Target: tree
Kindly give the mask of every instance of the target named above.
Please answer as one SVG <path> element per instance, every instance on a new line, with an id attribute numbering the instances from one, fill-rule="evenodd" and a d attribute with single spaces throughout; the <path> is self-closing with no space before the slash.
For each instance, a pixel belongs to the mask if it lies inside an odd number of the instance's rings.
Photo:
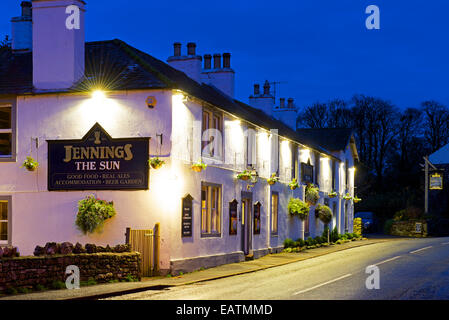
<path id="1" fill-rule="evenodd" d="M 4 39 L 5 40 L 0 41 L 0 50 L 8 49 L 11 48 L 11 43 L 10 39 L 8 35 L 6 35 Z"/>
<path id="2" fill-rule="evenodd" d="M 439 149 L 443 146 L 448 142 L 449 134 L 449 127 L 448 123 L 449 117 L 449 111 L 447 107 L 435 101 L 431 100 L 432 101 L 426 101 L 421 104 L 421 107 L 424 114 L 424 136 L 431 149 L 430 151 L 433 152 Z"/>

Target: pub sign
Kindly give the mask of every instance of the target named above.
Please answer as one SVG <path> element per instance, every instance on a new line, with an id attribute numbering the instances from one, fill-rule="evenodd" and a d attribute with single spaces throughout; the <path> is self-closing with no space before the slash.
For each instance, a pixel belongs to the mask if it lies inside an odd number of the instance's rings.
<path id="1" fill-rule="evenodd" d="M 434 172 L 436 173 L 431 174 L 429 178 L 430 178 L 429 185 L 429 189 L 432 190 L 442 190 L 443 188 L 443 174 L 439 172 Z"/>
<path id="2" fill-rule="evenodd" d="M 149 170 L 148 166 L 149 150 L 149 138 L 125 138 L 113 139 L 102 127 L 97 122 L 81 140 L 48 140 L 48 191 L 71 190 L 147 190 L 149 182 Z"/>

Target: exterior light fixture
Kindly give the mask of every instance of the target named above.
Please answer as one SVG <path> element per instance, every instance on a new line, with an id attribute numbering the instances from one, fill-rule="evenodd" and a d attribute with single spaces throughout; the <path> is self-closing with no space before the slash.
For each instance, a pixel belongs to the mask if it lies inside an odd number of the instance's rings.
<path id="1" fill-rule="evenodd" d="M 100 90 L 96 90 L 92 92 L 92 98 L 96 100 L 102 100 L 106 99 L 106 95 L 104 91 Z"/>

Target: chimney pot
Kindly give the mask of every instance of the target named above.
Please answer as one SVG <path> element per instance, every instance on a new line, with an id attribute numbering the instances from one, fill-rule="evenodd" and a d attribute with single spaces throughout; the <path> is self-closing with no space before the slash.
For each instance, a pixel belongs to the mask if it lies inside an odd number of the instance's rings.
<path id="1" fill-rule="evenodd" d="M 196 55 L 196 44 L 194 43 L 189 43 L 187 45 L 188 53 L 189 57 L 191 55 L 193 55 L 191 56 Z"/>
<path id="2" fill-rule="evenodd" d="M 175 42 L 174 45 L 174 56 L 181 56 L 181 43 L 177 42 Z"/>
<path id="3" fill-rule="evenodd" d="M 288 108 L 292 108 L 295 106 L 293 105 L 294 99 L 293 98 L 289 98 L 288 101 Z"/>
<path id="4" fill-rule="evenodd" d="M 229 53 L 223 53 L 223 68 L 230 68 L 230 60 L 231 54 Z"/>
<path id="5" fill-rule="evenodd" d="M 211 64 L 212 56 L 209 54 L 205 54 L 204 57 L 204 69 L 206 70 L 211 69 Z"/>
<path id="6" fill-rule="evenodd" d="M 221 69 L 221 54 L 215 54 L 213 55 L 214 61 L 214 69 Z"/>
<path id="7" fill-rule="evenodd" d="M 263 87 L 264 91 L 264 95 L 269 95 L 270 93 L 270 85 L 268 81 L 269 80 L 266 80 Z"/>
<path id="8" fill-rule="evenodd" d="M 22 1 L 21 3 L 22 13 L 22 17 L 31 17 L 32 15 L 32 3 L 29 1 Z"/>
<path id="9" fill-rule="evenodd" d="M 285 98 L 280 98 L 280 108 L 284 108 L 285 106 Z"/>
<path id="10" fill-rule="evenodd" d="M 258 84 L 254 84 L 254 95 L 256 96 L 260 95 L 260 85 Z"/>

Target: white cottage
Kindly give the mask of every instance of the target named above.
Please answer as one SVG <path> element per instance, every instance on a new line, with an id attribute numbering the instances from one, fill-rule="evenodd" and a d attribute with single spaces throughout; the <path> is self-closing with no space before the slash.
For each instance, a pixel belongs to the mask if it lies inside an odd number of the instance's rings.
<path id="1" fill-rule="evenodd" d="M 84 32 L 85 3 L 80 0 L 36 0 L 22 3 L 22 16 L 14 19 L 12 49 L 0 50 L 0 243 L 17 246 L 22 255 L 32 254 L 35 246 L 51 242 L 74 242 L 116 245 L 125 242 L 125 230 L 148 230 L 159 222 L 161 234 L 158 267 L 162 273 L 192 270 L 259 257 L 282 249 L 284 239 L 321 235 L 324 225 L 315 218 L 312 207 L 308 221 L 303 222 L 288 215 L 287 206 L 291 196 L 303 199 L 306 182 L 313 182 L 320 187 L 320 202 L 328 204 L 333 210 L 332 228 L 336 226 L 340 232 L 352 231 L 353 203 L 341 197 L 347 193 L 354 196 L 354 164 L 357 154 L 351 131 L 295 131 L 296 108 L 291 100 L 276 105 L 267 82 L 261 94 L 257 85 L 249 105 L 234 99 L 235 73 L 231 66 L 229 53 L 198 56 L 195 44 L 189 43 L 185 54 L 180 43 L 175 43 L 173 55 L 165 63 L 118 40 L 85 43 Z M 90 194 L 113 202 L 118 214 L 106 222 L 102 232 L 85 235 L 75 227 L 78 201 Z M 38 169 L 31 173 L 20 166 L 29 154 L 40 163 Z M 160 169 L 148 169 L 148 157 L 157 157 L 166 162 Z M 256 174 L 249 182 L 236 179 L 236 175 L 246 170 Z M 209 165 L 202 172 L 193 172 L 192 165 L 200 160 Z M 274 173 L 280 178 L 276 184 L 270 186 L 266 180 Z M 301 183 L 299 188 L 291 190 L 288 185 L 295 177 Z M 333 189 L 340 195 L 332 199 L 327 196 Z M 71 28 L 66 21 L 70 14 L 74 14 Z M 150 145 L 142 147 L 142 140 Z"/>

